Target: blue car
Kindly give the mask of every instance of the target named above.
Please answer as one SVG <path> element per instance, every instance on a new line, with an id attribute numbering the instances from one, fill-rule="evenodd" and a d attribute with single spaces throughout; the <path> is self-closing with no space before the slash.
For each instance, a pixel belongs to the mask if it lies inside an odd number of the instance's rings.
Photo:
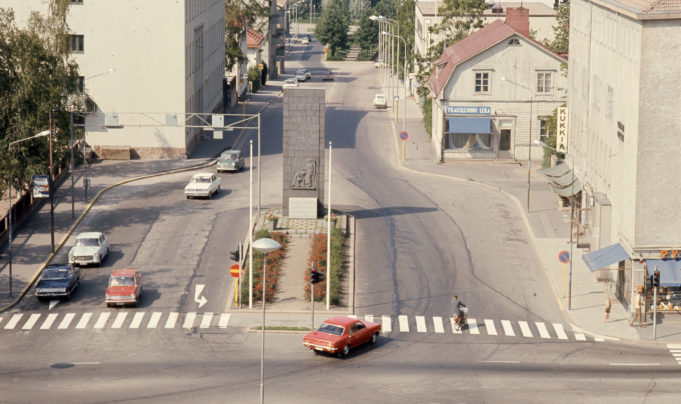
<path id="1" fill-rule="evenodd" d="M 70 264 L 53 264 L 45 267 L 42 272 L 39 280 L 35 288 L 34 294 L 41 300 L 52 298 L 61 298 L 63 297 L 70 298 L 79 285 L 80 281 L 80 269 Z"/>

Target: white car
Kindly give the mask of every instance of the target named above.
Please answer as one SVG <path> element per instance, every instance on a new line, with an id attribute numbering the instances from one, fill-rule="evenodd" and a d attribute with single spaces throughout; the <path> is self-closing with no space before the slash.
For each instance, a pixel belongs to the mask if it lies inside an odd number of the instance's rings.
<path id="1" fill-rule="evenodd" d="M 295 78 L 289 78 L 284 81 L 283 88 L 294 88 L 299 87 L 298 82 L 299 81 Z"/>
<path id="2" fill-rule="evenodd" d="M 308 38 L 303 38 L 301 42 L 302 45 L 309 45 L 310 43 L 310 42 Z"/>
<path id="3" fill-rule="evenodd" d="M 75 246 L 71 248 L 68 254 L 69 262 L 74 265 L 84 265 L 93 264 L 100 265 L 108 254 L 109 250 L 109 246 L 107 238 L 100 232 L 83 232 L 77 236 Z"/>
<path id="4" fill-rule="evenodd" d="M 376 94 L 373 101 L 373 106 L 376 108 L 387 108 L 387 99 L 385 95 L 383 94 Z"/>
<path id="5" fill-rule="evenodd" d="M 216 174 L 210 173 L 198 173 L 193 175 L 189 183 L 184 190 L 186 198 L 200 197 L 211 198 L 212 196 L 220 191 L 221 179 Z"/>

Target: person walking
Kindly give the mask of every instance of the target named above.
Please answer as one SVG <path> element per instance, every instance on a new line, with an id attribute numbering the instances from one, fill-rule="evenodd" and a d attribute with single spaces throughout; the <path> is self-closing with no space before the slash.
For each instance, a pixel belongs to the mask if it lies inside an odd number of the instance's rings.
<path id="1" fill-rule="evenodd" d="M 605 311 L 605 318 L 604 322 L 609 322 L 609 317 L 612 305 L 611 300 L 609 297 L 607 297 L 605 303 L 604 307 Z"/>
<path id="2" fill-rule="evenodd" d="M 634 327 L 634 322 L 638 319 L 640 328 L 645 328 L 642 317 L 642 309 L 641 307 L 643 303 L 642 295 L 642 291 L 638 290 L 635 296 L 634 301 L 634 306 L 635 312 L 633 317 L 630 323 L 630 326 Z"/>

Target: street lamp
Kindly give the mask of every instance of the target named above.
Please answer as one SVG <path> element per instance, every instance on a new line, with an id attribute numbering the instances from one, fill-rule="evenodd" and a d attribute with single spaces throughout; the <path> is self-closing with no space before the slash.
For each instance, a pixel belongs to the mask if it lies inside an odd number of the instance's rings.
<path id="1" fill-rule="evenodd" d="M 384 35 L 388 35 L 392 37 L 395 37 L 403 41 L 404 45 L 404 70 L 403 74 L 404 94 L 403 117 L 403 130 L 406 131 L 406 115 L 407 81 L 407 47 L 406 40 L 398 35 L 394 35 L 387 32 L 383 32 Z M 398 48 L 399 50 L 399 45 Z"/>
<path id="2" fill-rule="evenodd" d="M 9 199 L 8 220 L 8 249 L 9 271 L 9 295 L 12 296 L 12 244 L 13 235 L 12 210 L 13 206 L 12 199 L 12 187 L 11 178 L 8 177 L 8 195 Z M 34 139 L 47 136 L 51 134 L 51 130 L 44 130 L 33 136 L 8 143 L 8 155 L 11 151 L 11 146 Z M 51 183 L 50 188 L 51 190 Z"/>
<path id="3" fill-rule="evenodd" d="M 506 81 L 517 86 L 527 89 L 530 93 L 530 108 L 529 123 L 528 146 L 528 162 L 527 185 L 527 211 L 530 212 L 530 196 L 531 174 L 531 167 L 532 135 L 532 127 L 533 95 L 534 93 L 531 88 L 525 86 L 510 80 L 505 77 L 501 77 L 501 81 Z"/>
<path id="4" fill-rule="evenodd" d="M 265 313 L 266 291 L 266 275 L 267 257 L 268 253 L 280 249 L 281 245 L 274 240 L 267 238 L 260 238 L 252 244 L 252 248 L 264 254 L 263 267 L 262 299 L 262 334 L 261 357 L 260 386 L 260 400 L 261 404 L 264 403 L 264 359 L 265 337 Z M 252 229 L 248 230 L 252 232 Z"/>

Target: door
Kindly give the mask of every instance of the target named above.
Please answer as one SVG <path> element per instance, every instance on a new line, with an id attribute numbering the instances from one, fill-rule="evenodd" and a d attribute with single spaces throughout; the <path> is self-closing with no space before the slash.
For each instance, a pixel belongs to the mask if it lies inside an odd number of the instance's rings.
<path id="1" fill-rule="evenodd" d="M 509 129 L 501 129 L 500 132 L 500 137 L 499 150 L 508 152 L 510 150 L 511 142 L 511 130 Z"/>

